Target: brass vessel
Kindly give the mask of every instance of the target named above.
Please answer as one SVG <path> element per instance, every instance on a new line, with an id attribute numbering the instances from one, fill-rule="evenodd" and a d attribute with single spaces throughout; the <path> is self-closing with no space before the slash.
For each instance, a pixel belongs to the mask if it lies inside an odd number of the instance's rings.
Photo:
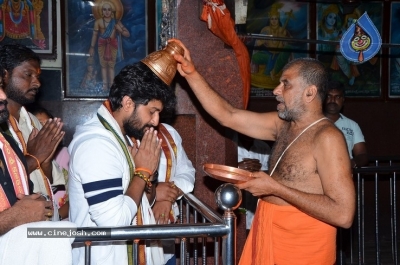
<path id="1" fill-rule="evenodd" d="M 141 61 L 149 67 L 162 81 L 168 85 L 170 85 L 176 73 L 177 67 L 177 63 L 172 54 L 180 53 L 183 57 L 184 53 L 184 49 L 175 42 L 173 41 L 168 43 L 164 49 L 151 53 L 143 59 Z"/>

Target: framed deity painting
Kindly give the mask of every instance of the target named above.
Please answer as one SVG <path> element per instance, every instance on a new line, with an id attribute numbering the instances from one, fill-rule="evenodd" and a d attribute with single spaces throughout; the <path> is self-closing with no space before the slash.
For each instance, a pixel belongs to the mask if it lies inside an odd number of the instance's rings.
<path id="1" fill-rule="evenodd" d="M 396 46 L 398 47 L 390 48 L 389 67 L 390 74 L 389 83 L 389 98 L 400 98 L 400 46 Z M 391 17 L 390 38 L 390 43 L 400 44 L 400 1 L 395 3 L 391 3 Z"/>
<path id="2" fill-rule="evenodd" d="M 148 54 L 149 48 L 148 42 L 149 34 L 147 18 L 148 8 L 146 0 L 96 0 L 91 1 L 71 0 L 62 2 L 64 6 L 64 16 L 63 20 L 65 53 L 65 98 L 103 98 L 107 96 L 114 77 L 125 65 L 140 61 Z"/>
<path id="3" fill-rule="evenodd" d="M 308 26 L 309 14 L 309 4 L 290 1 L 279 1 L 249 0 L 247 10 L 246 29 L 246 33 L 249 38 L 246 38 L 245 43 L 249 51 L 251 62 L 251 97 L 266 97 L 273 96 L 272 91 L 279 83 L 279 79 L 284 65 L 291 60 L 298 57 L 308 57 L 308 44 L 302 40 L 308 40 L 309 34 Z"/>
<path id="4" fill-rule="evenodd" d="M 366 13 L 381 36 L 382 32 L 383 2 L 369 2 L 360 4 L 352 10 L 346 10 L 342 4 L 328 3 L 317 3 L 316 8 L 317 14 L 316 18 L 317 38 L 320 42 L 317 45 L 317 59 L 325 65 L 330 74 L 330 78 L 343 83 L 345 87 L 345 93 L 347 97 L 381 97 L 381 71 L 382 61 L 380 52 L 368 61 L 363 61 L 362 63 L 349 61 L 341 54 L 340 45 L 340 40 L 350 26 L 355 23 L 362 15 Z"/>
<path id="5" fill-rule="evenodd" d="M 0 45 L 11 44 L 18 43 L 28 47 L 34 51 L 43 59 L 56 59 L 57 56 L 56 51 L 56 24 L 56 0 L 38 0 L 34 1 L 28 0 L 0 0 Z"/>

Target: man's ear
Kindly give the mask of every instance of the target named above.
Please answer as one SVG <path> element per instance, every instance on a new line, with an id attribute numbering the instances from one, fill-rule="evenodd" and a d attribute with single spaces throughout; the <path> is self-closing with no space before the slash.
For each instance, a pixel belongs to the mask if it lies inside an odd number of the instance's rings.
<path id="1" fill-rule="evenodd" d="M 133 109 L 134 111 L 135 107 L 135 104 L 133 100 L 128 96 L 124 96 L 121 102 L 123 112 L 124 111 L 129 111 Z"/>
<path id="2" fill-rule="evenodd" d="M 311 102 L 316 96 L 318 92 L 316 86 L 314 85 L 310 86 L 309 86 L 304 90 L 304 94 L 305 96 L 306 102 Z"/>
<path id="3" fill-rule="evenodd" d="M 3 86 L 4 85 L 6 84 L 4 83 L 8 83 L 8 80 L 10 77 L 9 71 L 8 71 L 4 69 Z"/>

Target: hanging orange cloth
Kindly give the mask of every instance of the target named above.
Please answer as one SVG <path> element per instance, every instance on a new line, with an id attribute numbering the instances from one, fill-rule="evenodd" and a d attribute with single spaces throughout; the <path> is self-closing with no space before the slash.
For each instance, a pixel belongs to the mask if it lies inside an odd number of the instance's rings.
<path id="1" fill-rule="evenodd" d="M 203 0 L 203 9 L 201 17 L 201 20 L 207 22 L 209 30 L 218 37 L 226 44 L 232 47 L 235 53 L 239 65 L 243 86 L 243 104 L 245 109 L 247 108 L 250 90 L 250 79 L 251 75 L 250 70 L 250 60 L 247 48 L 237 35 L 235 31 L 235 22 L 231 17 L 229 12 L 222 0 Z"/>

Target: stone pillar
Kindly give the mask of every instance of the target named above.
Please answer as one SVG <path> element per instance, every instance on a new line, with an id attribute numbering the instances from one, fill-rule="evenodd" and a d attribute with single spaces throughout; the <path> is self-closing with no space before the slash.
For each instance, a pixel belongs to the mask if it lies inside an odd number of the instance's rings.
<path id="1" fill-rule="evenodd" d="M 237 147 L 235 143 L 225 136 L 228 128 L 223 127 L 213 118 L 205 112 L 183 78 L 177 77 L 176 95 L 178 99 L 177 114 L 186 116 L 178 119 L 175 125 L 183 138 L 184 146 L 196 169 L 195 195 L 209 205 L 217 209 L 214 193 L 217 187 L 223 183 L 206 176 L 202 169 L 202 165 L 206 163 L 222 164 L 237 167 Z M 181 40 L 189 50 L 193 61 L 198 70 L 215 90 L 232 104 L 237 107 L 242 107 L 242 82 L 240 76 L 239 67 L 233 49 L 227 46 L 207 28 L 207 23 L 200 20 L 202 9 L 202 1 L 178 1 L 178 20 L 177 38 Z M 245 227 L 245 216 L 241 214 L 238 218 L 237 253 L 237 260 L 239 259 L 244 243 L 246 234 Z M 195 126 L 194 130 L 186 128 L 188 126 Z M 184 141 L 190 138 L 190 144 Z M 185 121 L 185 126 L 179 121 Z"/>

